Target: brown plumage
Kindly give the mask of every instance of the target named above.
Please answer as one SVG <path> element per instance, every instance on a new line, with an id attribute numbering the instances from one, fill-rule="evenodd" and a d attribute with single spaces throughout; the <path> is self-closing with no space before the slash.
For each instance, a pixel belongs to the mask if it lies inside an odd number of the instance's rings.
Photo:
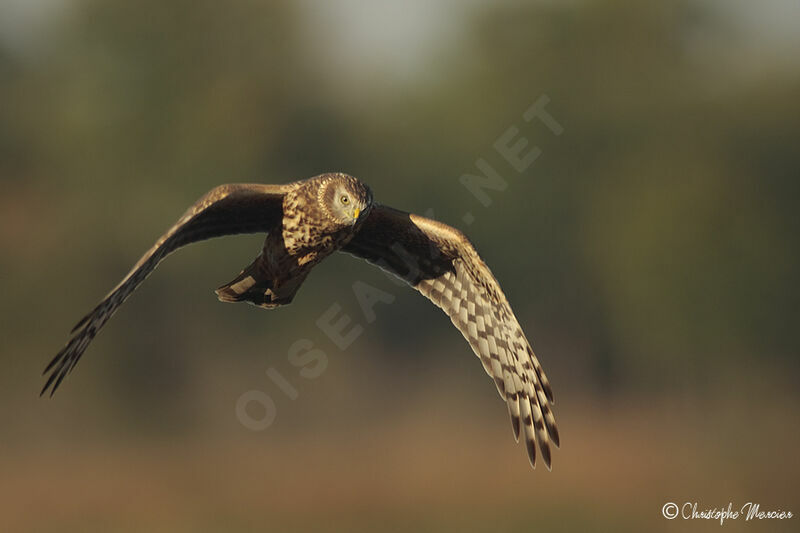
<path id="1" fill-rule="evenodd" d="M 199 200 L 139 261 L 128 274 L 73 330 L 69 341 L 44 370 L 50 374 L 41 392 L 53 394 L 67 374 L 72 370 L 94 336 L 118 308 L 164 257 L 181 246 L 214 237 L 240 233 L 268 233 L 262 250 L 257 259 L 230 282 L 216 290 L 220 300 L 230 302 L 245 301 L 266 308 L 290 304 L 312 267 L 337 250 L 360 257 L 403 279 L 443 310 L 468 341 L 508 406 L 515 438 L 523 435 L 532 466 L 536 461 L 536 441 L 548 470 L 551 462 L 550 442 L 559 446 L 559 436 L 551 406 L 553 397 L 550 385 L 500 286 L 469 240 L 459 231 L 443 223 L 376 204 L 368 187 L 351 176 L 336 172 L 284 185 L 239 184 L 218 186 Z"/>

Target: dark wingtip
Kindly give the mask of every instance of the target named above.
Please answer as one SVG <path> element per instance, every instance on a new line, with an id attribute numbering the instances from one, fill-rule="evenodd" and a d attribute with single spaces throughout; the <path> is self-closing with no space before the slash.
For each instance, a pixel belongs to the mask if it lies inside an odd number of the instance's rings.
<path id="1" fill-rule="evenodd" d="M 525 441 L 527 451 L 530 465 L 534 470 L 536 467 L 536 445 L 533 439 L 526 438 Z"/>
<path id="2" fill-rule="evenodd" d="M 519 440 L 520 434 L 520 420 L 519 416 L 511 415 L 512 430 L 516 442 L 520 441 Z"/>
<path id="3" fill-rule="evenodd" d="M 54 384 L 50 392 L 50 397 L 52 397 L 60 385 L 62 381 L 67 374 L 68 373 L 62 370 L 58 375 L 58 378 Z"/>
<path id="4" fill-rule="evenodd" d="M 551 463 L 551 452 L 549 446 L 545 443 L 541 443 L 540 448 L 545 466 L 550 471 L 552 470 Z"/>
<path id="5" fill-rule="evenodd" d="M 62 382 L 69 372 L 69 369 L 64 364 L 52 372 L 40 393 L 40 398 L 49 388 L 50 392 L 48 396 L 52 397 Z"/>
<path id="6" fill-rule="evenodd" d="M 53 372 L 49 377 L 40 392 L 39 397 L 43 396 L 53 383 L 55 379 L 58 374 L 58 372 Z M 50 392 L 50 396 L 51 398 L 55 390 L 55 386 L 52 391 Z"/>
<path id="7" fill-rule="evenodd" d="M 40 393 L 41 397 L 49 388 L 51 398 L 55 391 L 66 376 L 74 367 L 81 355 L 75 353 L 77 345 L 79 349 L 79 343 L 80 335 L 78 336 L 73 336 L 69 341 L 50 362 L 43 371 L 42 375 L 49 374 L 46 382 Z"/>
<path id="8" fill-rule="evenodd" d="M 73 334 L 84 326 L 87 322 L 94 312 L 93 310 L 93 312 L 88 314 L 81 319 L 72 329 L 69 334 Z"/>
<path id="9" fill-rule="evenodd" d="M 508 411 L 512 427 L 512 431 L 515 439 L 515 442 L 519 442 L 520 432 L 521 428 L 520 423 L 520 418 L 518 414 L 515 414 L 514 410 L 512 409 L 512 405 L 516 405 L 516 397 L 512 398 L 509 398 L 506 403 L 507 403 Z"/>
<path id="10" fill-rule="evenodd" d="M 65 347 L 49 362 L 41 374 L 43 375 L 47 374 L 63 357 L 66 349 Z"/>
<path id="11" fill-rule="evenodd" d="M 553 425 L 554 426 L 548 426 L 547 428 L 550 435 L 551 440 L 557 448 L 560 448 L 560 436 L 557 427 Z"/>

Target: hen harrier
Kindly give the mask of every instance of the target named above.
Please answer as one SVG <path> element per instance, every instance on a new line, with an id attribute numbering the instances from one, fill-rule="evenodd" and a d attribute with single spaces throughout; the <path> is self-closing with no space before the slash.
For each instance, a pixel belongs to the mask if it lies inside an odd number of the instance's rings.
<path id="1" fill-rule="evenodd" d="M 199 200 L 169 229 L 105 298 L 75 326 L 66 345 L 43 371 L 50 374 L 41 392 L 53 393 L 78 361 L 90 342 L 123 302 L 169 253 L 184 245 L 219 236 L 246 233 L 268 233 L 261 254 L 233 280 L 216 290 L 219 299 L 226 302 L 249 302 L 266 309 L 289 304 L 313 267 L 338 249 L 360 257 L 401 278 L 443 310 L 468 341 L 507 404 L 516 441 L 522 429 L 531 465 L 535 467 L 537 440 L 547 469 L 551 463 L 550 441 L 559 446 L 559 437 L 552 409 L 553 395 L 548 381 L 499 284 L 467 238 L 458 230 L 433 220 L 396 210 L 374 202 L 369 187 L 347 174 L 326 174 L 285 185 L 233 184 L 218 186 Z"/>

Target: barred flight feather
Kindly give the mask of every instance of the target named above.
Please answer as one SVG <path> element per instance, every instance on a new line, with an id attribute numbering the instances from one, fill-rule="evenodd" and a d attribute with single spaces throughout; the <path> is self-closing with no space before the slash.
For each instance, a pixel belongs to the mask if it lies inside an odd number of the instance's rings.
<path id="1" fill-rule="evenodd" d="M 343 250 L 375 264 L 405 280 L 444 311 L 469 343 L 507 405 L 515 439 L 524 436 L 531 465 L 535 467 L 537 441 L 546 468 L 551 468 L 550 442 L 559 447 L 560 439 L 551 406 L 553 399 L 551 387 L 500 286 L 469 240 L 458 230 L 429 219 L 382 206 L 376 206 L 362 229 Z"/>

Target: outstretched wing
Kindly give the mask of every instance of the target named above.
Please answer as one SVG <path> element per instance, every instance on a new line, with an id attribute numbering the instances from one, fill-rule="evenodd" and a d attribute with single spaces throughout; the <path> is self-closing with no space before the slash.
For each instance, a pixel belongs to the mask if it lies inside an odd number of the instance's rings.
<path id="1" fill-rule="evenodd" d="M 559 446 L 559 437 L 552 409 L 553 397 L 550 385 L 499 284 L 467 238 L 458 230 L 436 221 L 383 206 L 375 205 L 355 237 L 344 247 L 344 251 L 365 259 L 403 279 L 419 291 L 445 312 L 467 340 L 482 362 L 485 370 L 494 380 L 501 397 L 507 402 L 516 440 L 522 428 L 531 465 L 535 466 L 537 440 L 547 469 L 551 465 L 550 441 Z"/>
<path id="2" fill-rule="evenodd" d="M 230 184 L 216 187 L 195 203 L 142 257 L 122 281 L 88 314 L 73 328 L 70 339 L 44 370 L 49 376 L 40 394 L 50 389 L 51 397 L 64 378 L 74 367 L 91 341 L 116 310 L 165 257 L 178 248 L 191 243 L 215 237 L 234 234 L 267 232 L 282 221 L 282 199 L 292 185 Z"/>

